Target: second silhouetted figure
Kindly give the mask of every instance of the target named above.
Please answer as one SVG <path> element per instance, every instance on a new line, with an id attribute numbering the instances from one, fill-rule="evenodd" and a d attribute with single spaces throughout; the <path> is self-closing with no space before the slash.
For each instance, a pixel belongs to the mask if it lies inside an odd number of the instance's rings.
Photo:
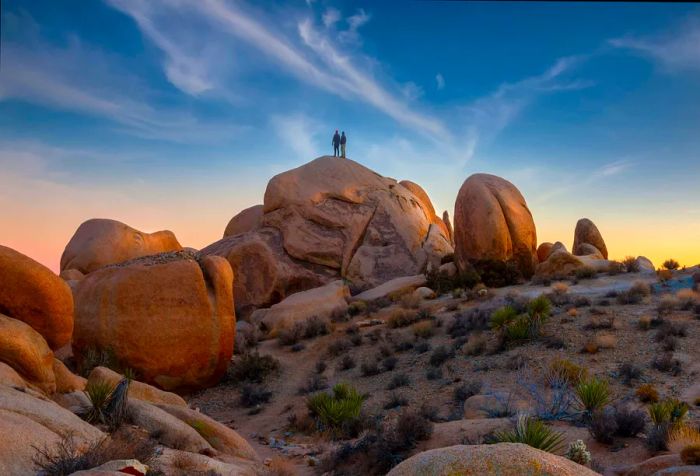
<path id="1" fill-rule="evenodd" d="M 336 130 L 334 136 L 333 134 L 332 143 L 334 150 L 334 157 L 339 156 L 339 149 L 341 141 L 341 138 L 338 132 L 338 130 Z"/>

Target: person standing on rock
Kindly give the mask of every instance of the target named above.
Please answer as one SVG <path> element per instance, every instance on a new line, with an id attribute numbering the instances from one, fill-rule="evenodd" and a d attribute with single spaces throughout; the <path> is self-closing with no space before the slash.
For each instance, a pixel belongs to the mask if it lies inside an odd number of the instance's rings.
<path id="1" fill-rule="evenodd" d="M 341 139 L 339 133 L 338 135 L 338 130 L 336 130 L 332 140 L 332 144 L 334 149 L 334 157 L 340 156 L 339 155 L 339 148 Z"/>
<path id="2" fill-rule="evenodd" d="M 347 139 L 344 131 L 343 131 L 340 138 L 341 157 L 346 159 L 346 143 Z"/>

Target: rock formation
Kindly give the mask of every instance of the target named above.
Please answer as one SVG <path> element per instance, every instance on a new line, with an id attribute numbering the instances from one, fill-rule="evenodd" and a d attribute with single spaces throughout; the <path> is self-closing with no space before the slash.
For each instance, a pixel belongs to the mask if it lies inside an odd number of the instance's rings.
<path id="1" fill-rule="evenodd" d="M 442 219 L 444 224 L 447 229 L 448 234 L 450 241 L 454 248 L 454 234 L 453 227 L 450 220 L 449 214 L 447 210 L 445 210 L 444 212 L 443 210 L 443 215 Z"/>
<path id="2" fill-rule="evenodd" d="M 184 252 L 142 258 L 115 266 L 105 267 L 88 275 L 81 283 L 76 293 L 75 331 L 73 338 L 73 349 L 79 362 L 91 348 L 112 351 L 120 364 L 135 370 L 140 380 L 157 385 L 166 390 L 195 389 L 215 384 L 225 371 L 233 350 L 235 327 L 232 296 L 233 275 L 228 262 L 220 257 L 209 256 L 197 261 Z"/>
<path id="3" fill-rule="evenodd" d="M 8 247 L 0 246 L 0 313 L 26 323 L 44 337 L 52 349 L 57 349 L 67 344 L 70 340 L 73 329 L 73 298 L 69 286 L 50 270 L 32 259 Z"/>
<path id="4" fill-rule="evenodd" d="M 539 262 L 543 262 L 547 260 L 552 251 L 554 245 L 549 242 L 543 242 L 538 246 L 537 251 L 537 257 Z"/>
<path id="5" fill-rule="evenodd" d="M 438 267 L 442 257 L 454 252 L 444 223 L 425 202 L 427 195 L 422 198 L 392 179 L 383 177 L 351 160 L 328 157 L 322 157 L 300 167 L 275 176 L 269 182 L 265 194 L 261 227 L 254 231 L 224 238 L 201 251 L 203 255 L 214 254 L 228 258 L 238 279 L 235 291 L 238 310 L 246 314 L 257 308 L 274 304 L 292 293 L 318 286 L 339 278 L 347 279 L 354 290 L 363 290 L 400 276 L 424 272 L 429 262 Z"/>
<path id="6" fill-rule="evenodd" d="M 263 205 L 255 205 L 241 211 L 230 220 L 224 232 L 223 237 L 231 236 L 256 230 L 260 227 L 263 214 Z"/>
<path id="7" fill-rule="evenodd" d="M 601 234 L 595 224 L 590 220 L 586 218 L 582 218 L 577 222 L 574 235 L 574 241 L 572 249 L 573 254 L 578 256 L 590 254 L 590 250 L 583 246 L 585 243 L 591 245 L 601 252 L 601 254 L 604 259 L 608 259 L 608 253 L 607 248 Z"/>
<path id="8" fill-rule="evenodd" d="M 152 233 L 142 232 L 118 221 L 106 219 L 91 219 L 81 224 L 67 245 L 61 257 L 60 268 L 62 272 L 71 269 L 75 269 L 86 275 L 104 266 L 123 262 L 132 259 L 148 255 L 183 249 L 171 231 L 160 231 Z"/>
<path id="9" fill-rule="evenodd" d="M 536 231 L 532 216 L 523 197 L 514 185 L 503 179 L 489 174 L 476 174 L 469 177 L 463 184 L 459 191 L 455 206 L 454 226 L 455 248 L 455 258 L 458 268 L 463 272 L 470 268 L 470 262 L 489 260 L 504 262 L 513 260 L 524 277 L 532 276 L 537 261 L 536 246 Z"/>

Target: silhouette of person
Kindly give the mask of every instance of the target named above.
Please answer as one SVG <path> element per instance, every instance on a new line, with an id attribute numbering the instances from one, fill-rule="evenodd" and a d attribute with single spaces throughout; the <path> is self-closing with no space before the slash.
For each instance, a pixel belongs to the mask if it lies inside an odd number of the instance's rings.
<path id="1" fill-rule="evenodd" d="M 340 156 L 339 155 L 339 148 L 341 140 L 341 138 L 339 134 L 338 135 L 338 130 L 336 130 L 334 136 L 333 134 L 332 143 L 334 150 L 334 157 Z"/>
<path id="2" fill-rule="evenodd" d="M 340 138 L 341 157 L 344 158 L 346 157 L 346 145 L 347 139 L 344 131 L 343 131 Z"/>

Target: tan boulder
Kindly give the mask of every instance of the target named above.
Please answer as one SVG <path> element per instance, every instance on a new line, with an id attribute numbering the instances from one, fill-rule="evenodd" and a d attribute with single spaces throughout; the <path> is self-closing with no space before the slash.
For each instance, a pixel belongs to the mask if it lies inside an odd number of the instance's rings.
<path id="1" fill-rule="evenodd" d="M 387 476 L 412 476 L 417 475 L 448 476 L 454 475 L 469 476 L 517 476 L 528 474 L 555 476 L 593 476 L 598 473 L 565 458 L 518 443 L 500 443 L 488 445 L 460 445 L 435 449 L 419 453 L 404 461 L 390 471 Z"/>
<path id="2" fill-rule="evenodd" d="M 167 404 L 181 406 L 187 405 L 184 399 L 175 393 L 164 391 L 142 382 L 132 380 L 129 385 L 128 397 L 156 404 Z M 109 383 L 110 385 L 115 386 L 123 379 L 122 375 L 108 368 L 99 366 L 93 369 L 87 379 L 88 382 L 96 382 L 100 381 Z"/>
<path id="3" fill-rule="evenodd" d="M 378 286 L 351 297 L 351 301 L 373 301 L 377 299 L 388 297 L 389 295 L 406 293 L 411 292 L 417 288 L 425 285 L 427 281 L 425 275 L 421 275 L 398 277 L 384 283 Z"/>
<path id="4" fill-rule="evenodd" d="M 416 196 L 423 206 L 427 215 L 430 217 L 437 216 L 433 205 L 427 193 L 421 186 L 411 181 L 403 180 L 398 183 L 407 189 Z"/>
<path id="5" fill-rule="evenodd" d="M 201 256 L 214 255 L 227 259 L 236 277 L 234 284 L 234 299 L 237 314 L 242 318 L 246 318 L 254 309 L 271 306 L 293 293 L 321 286 L 333 279 L 337 279 L 337 275 L 334 271 L 317 266 L 306 267 L 291 259 L 284 251 L 280 231 L 270 228 L 264 228 L 257 231 L 227 237 L 212 244 L 200 251 Z"/>
<path id="6" fill-rule="evenodd" d="M 545 277 L 550 278 L 563 277 L 573 273 L 577 270 L 586 267 L 582 260 L 565 250 L 552 251 L 546 261 L 540 263 L 536 269 L 536 275 L 539 277 Z"/>
<path id="7" fill-rule="evenodd" d="M 58 359 L 54 358 L 53 361 L 53 369 L 56 385 L 56 393 L 67 393 L 84 390 L 87 380 L 84 378 L 73 373 Z"/>
<path id="8" fill-rule="evenodd" d="M 49 269 L 30 258 L 8 247 L 0 246 L 0 312 L 8 316 L 26 323 L 44 337 L 52 349 L 56 349 L 70 342 L 73 326 L 73 298 L 69 286 Z"/>
<path id="9" fill-rule="evenodd" d="M 28 387 L 28 383 L 10 366 L 4 362 L 0 362 L 0 385 L 3 385 L 18 389 L 25 389 Z"/>
<path id="10" fill-rule="evenodd" d="M 423 442 L 418 445 L 418 451 L 424 451 L 430 449 L 441 448 L 461 444 L 466 441 L 477 443 L 486 436 L 491 434 L 496 431 L 508 429 L 512 427 L 512 421 L 508 418 L 483 418 L 481 419 L 467 419 L 436 423 L 431 438 L 427 441 Z"/>
<path id="11" fill-rule="evenodd" d="M 579 256 L 587 256 L 594 259 L 605 259 L 602 253 L 594 246 L 588 243 L 582 243 L 578 245 Z"/>
<path id="12" fill-rule="evenodd" d="M 608 259 L 608 253 L 607 248 L 601 234 L 595 224 L 590 220 L 586 218 L 582 218 L 577 222 L 574 237 L 574 243 L 572 249 L 573 255 L 583 255 L 590 254 L 584 249 L 580 249 L 580 246 L 586 243 L 591 245 L 599 250 L 604 259 Z"/>
<path id="13" fill-rule="evenodd" d="M 453 226 L 452 226 L 448 211 L 444 210 L 443 213 L 442 219 L 444 224 L 447 229 L 448 234 L 450 243 L 454 246 L 454 235 Z"/>
<path id="14" fill-rule="evenodd" d="M 82 273 L 87 274 L 107 265 L 119 263 L 144 256 L 149 255 L 182 250 L 181 246 L 171 231 L 161 231 L 150 233 L 142 232 L 118 221 L 107 219 L 91 219 L 81 224 L 66 246 L 61 258 L 60 267 L 61 271 L 75 269 Z"/>
<path id="15" fill-rule="evenodd" d="M 162 454 L 158 455 L 155 463 L 165 474 L 170 475 L 195 474 L 212 474 L 230 476 L 258 476 L 262 474 L 266 474 L 266 469 L 261 467 L 262 465 L 252 461 L 241 459 L 236 459 L 224 462 L 204 455 L 183 451 L 167 448 L 163 448 Z"/>
<path id="16" fill-rule="evenodd" d="M 553 243 L 547 242 L 543 242 L 538 246 L 537 251 L 537 255 L 539 263 L 546 261 L 552 251 Z"/>
<path id="17" fill-rule="evenodd" d="M 678 454 L 667 454 L 653 457 L 636 464 L 624 467 L 615 468 L 615 473 L 626 476 L 650 476 L 655 475 L 659 471 L 669 468 L 682 465 L 682 462 Z"/>
<path id="18" fill-rule="evenodd" d="M 196 453 L 205 452 L 213 454 L 213 448 L 196 429 L 176 417 L 152 404 L 136 399 L 132 399 L 127 402 L 130 419 L 136 425 L 152 434 L 157 434 L 160 442 L 166 446 Z"/>
<path id="19" fill-rule="evenodd" d="M 230 220 L 224 232 L 223 237 L 231 236 L 256 230 L 261 227 L 263 212 L 263 205 L 255 205 L 241 211 Z"/>
<path id="20" fill-rule="evenodd" d="M 81 281 L 85 276 L 83 273 L 76 269 L 71 268 L 60 272 L 59 277 L 65 281 Z"/>
<path id="21" fill-rule="evenodd" d="M 427 287 L 420 287 L 416 289 L 415 289 L 412 294 L 416 297 L 422 299 L 434 299 L 436 296 L 435 292 L 431 289 Z"/>
<path id="22" fill-rule="evenodd" d="M 502 178 L 486 174 L 475 174 L 466 179 L 458 194 L 455 206 L 454 228 L 455 244 L 455 261 L 460 271 L 464 272 L 470 269 L 469 262 L 490 261 L 507 261 L 514 260 L 523 276 L 529 277 L 533 274 L 537 260 L 536 248 L 537 244 L 535 224 L 524 198 L 515 186 Z"/>
<path id="23" fill-rule="evenodd" d="M 110 349 L 122 366 L 132 368 L 142 381 L 156 385 L 166 390 L 180 390 L 197 389 L 216 384 L 225 371 L 233 351 L 235 328 L 232 297 L 233 274 L 227 261 L 220 257 L 206 256 L 199 261 L 189 258 L 187 254 L 172 253 L 163 256 L 145 257 L 121 266 L 106 267 L 88 275 L 76 291 L 76 322 L 73 340 L 73 351 L 78 362 L 89 349 Z"/>
<path id="24" fill-rule="evenodd" d="M 425 250 L 423 245 L 432 225 L 437 221 L 419 197 L 392 179 L 386 178 L 351 160 L 328 157 L 322 157 L 300 167 L 275 176 L 269 182 L 265 193 L 263 224 L 280 230 L 285 251 L 295 259 L 331 268 L 350 281 L 355 288 L 366 289 L 398 276 L 422 272 L 434 251 Z"/>
<path id="25" fill-rule="evenodd" d="M 647 258 L 643 256 L 638 256 L 635 261 L 636 264 L 639 269 L 639 272 L 644 273 L 655 273 L 656 269 L 652 261 Z"/>
<path id="26" fill-rule="evenodd" d="M 250 460 L 258 460 L 258 455 L 249 443 L 235 431 L 227 427 L 213 419 L 195 410 L 186 407 L 169 405 L 158 405 L 158 407 L 173 416 L 181 420 L 194 429 L 213 447 L 218 451 L 229 456 L 238 457 Z"/>
<path id="27" fill-rule="evenodd" d="M 324 286 L 293 294 L 277 304 L 267 309 L 257 309 L 250 317 L 251 322 L 261 328 L 272 332 L 292 325 L 297 322 L 303 322 L 313 317 L 327 320 L 337 315 L 345 315 L 348 307 L 347 300 L 350 296 L 349 288 L 339 279 Z"/>
<path id="28" fill-rule="evenodd" d="M 0 314 L 0 362 L 4 362 L 14 369 L 25 381 L 46 393 L 50 394 L 56 391 L 56 381 L 53 368 L 54 356 L 43 337 L 26 323 Z"/>

